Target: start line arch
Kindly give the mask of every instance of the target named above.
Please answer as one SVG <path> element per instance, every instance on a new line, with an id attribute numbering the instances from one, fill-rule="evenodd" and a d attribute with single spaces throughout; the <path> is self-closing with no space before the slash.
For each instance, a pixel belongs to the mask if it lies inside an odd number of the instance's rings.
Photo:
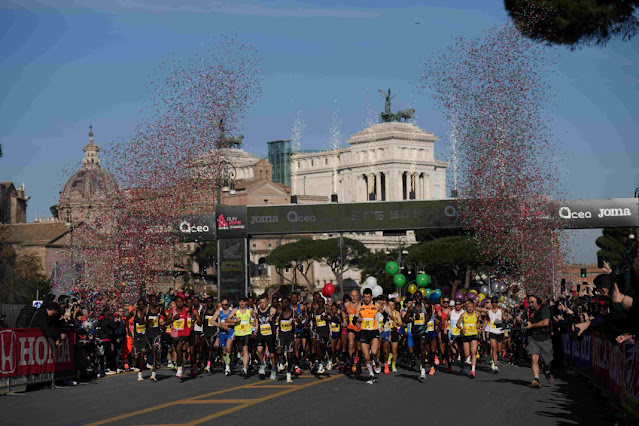
<path id="1" fill-rule="evenodd" d="M 183 242 L 202 242 L 233 238 L 244 238 L 255 235 L 390 231 L 400 231 L 422 229 L 453 229 L 463 227 L 457 214 L 458 204 L 456 199 L 438 200 L 414 200 L 379 202 L 303 204 L 245 206 L 219 206 L 214 214 L 194 215 L 183 217 L 176 224 L 177 232 Z M 559 218 L 565 224 L 564 229 L 579 229 L 629 227 L 639 227 L 639 198 L 611 198 L 607 199 L 592 199 L 558 200 L 553 203 L 554 207 L 548 214 Z"/>

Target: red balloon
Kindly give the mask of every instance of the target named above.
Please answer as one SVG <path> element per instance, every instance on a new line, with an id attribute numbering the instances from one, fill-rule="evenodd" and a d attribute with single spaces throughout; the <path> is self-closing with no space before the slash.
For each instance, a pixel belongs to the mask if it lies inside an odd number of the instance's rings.
<path id="1" fill-rule="evenodd" d="M 322 291 L 322 295 L 325 297 L 329 297 L 334 293 L 335 289 L 335 288 L 332 283 L 328 283 L 323 287 Z"/>

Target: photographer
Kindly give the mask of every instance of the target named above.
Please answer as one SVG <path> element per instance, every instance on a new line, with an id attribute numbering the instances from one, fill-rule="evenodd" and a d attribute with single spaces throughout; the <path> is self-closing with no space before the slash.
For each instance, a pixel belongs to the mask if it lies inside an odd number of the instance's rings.
<path id="1" fill-rule="evenodd" d="M 550 327 L 551 313 L 547 304 L 541 303 L 537 297 L 533 295 L 528 295 L 528 307 L 522 314 L 521 319 L 526 321 L 526 330 L 528 335 L 526 351 L 532 360 L 532 369 L 534 377 L 532 384 L 533 389 L 541 386 L 539 380 L 539 361 L 541 356 L 544 366 L 544 374 L 550 382 L 552 379 L 549 369 L 553 359 L 553 351 L 552 342 L 550 338 Z"/>

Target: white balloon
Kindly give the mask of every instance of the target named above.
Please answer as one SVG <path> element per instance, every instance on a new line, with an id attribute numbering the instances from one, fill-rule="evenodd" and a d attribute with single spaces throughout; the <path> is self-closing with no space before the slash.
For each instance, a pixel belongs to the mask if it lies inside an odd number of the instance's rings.
<path id="1" fill-rule="evenodd" d="M 364 285 L 360 287 L 360 294 L 363 295 L 365 289 L 370 288 L 372 288 L 366 285 Z"/>
<path id="2" fill-rule="evenodd" d="M 375 277 L 371 276 L 367 278 L 365 282 L 365 285 L 371 288 L 374 288 L 377 284 L 377 280 Z"/>
<path id="3" fill-rule="evenodd" d="M 373 297 L 377 297 L 383 294 L 383 289 L 381 286 L 377 285 L 375 285 L 372 289 L 372 295 Z"/>

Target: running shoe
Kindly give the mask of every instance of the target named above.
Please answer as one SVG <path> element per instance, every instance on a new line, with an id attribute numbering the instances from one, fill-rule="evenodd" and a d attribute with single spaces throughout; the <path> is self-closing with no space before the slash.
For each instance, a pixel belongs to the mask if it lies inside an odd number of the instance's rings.
<path id="1" fill-rule="evenodd" d="M 231 374 L 231 370 L 230 365 L 227 364 L 225 367 L 225 374 L 226 376 L 230 376 Z"/>
<path id="2" fill-rule="evenodd" d="M 539 381 L 536 377 L 535 379 L 533 379 L 531 386 L 533 388 L 540 388 L 540 386 L 541 386 Z"/>
<path id="3" fill-rule="evenodd" d="M 494 371 L 495 374 L 498 374 L 499 373 L 499 369 L 498 366 L 495 366 Z"/>
<path id="4" fill-rule="evenodd" d="M 143 381 L 144 380 L 141 372 L 138 372 L 138 376 L 137 380 L 139 381 Z"/>
<path id="5" fill-rule="evenodd" d="M 204 369 L 204 371 L 210 373 L 211 369 L 210 370 L 210 365 L 207 365 Z"/>
<path id="6" fill-rule="evenodd" d="M 548 383 L 551 384 L 554 382 L 554 378 L 551 374 L 549 370 L 543 370 L 543 373 Z"/>
<path id="7" fill-rule="evenodd" d="M 152 370 L 153 366 L 147 363 L 146 366 L 146 368 L 150 370 L 151 368 Z"/>
<path id="8" fill-rule="evenodd" d="M 375 376 L 371 376 L 367 382 L 367 384 L 374 384 L 376 382 L 376 378 Z"/>
<path id="9" fill-rule="evenodd" d="M 131 370 L 134 372 L 140 372 L 140 369 L 136 367 L 135 367 Z"/>
<path id="10" fill-rule="evenodd" d="M 265 364 L 261 364 L 259 369 L 258 374 L 262 376 L 263 375 L 265 375 L 265 370 L 266 366 Z"/>
<path id="11" fill-rule="evenodd" d="M 471 363 L 471 361 L 470 356 L 466 358 L 465 363 L 470 365 Z"/>
<path id="12" fill-rule="evenodd" d="M 333 365 L 332 361 L 329 360 L 327 363 L 326 368 L 326 370 L 330 370 L 329 371 L 333 369 Z"/>
<path id="13" fill-rule="evenodd" d="M 469 378 L 474 379 L 475 377 L 475 371 L 471 371 L 469 377 Z"/>
<path id="14" fill-rule="evenodd" d="M 396 374 L 397 370 L 396 366 L 393 366 L 391 370 L 394 374 L 395 372 Z"/>
<path id="15" fill-rule="evenodd" d="M 381 374 L 382 368 L 380 363 L 376 363 L 375 366 L 374 370 L 376 374 Z"/>
<path id="16" fill-rule="evenodd" d="M 150 378 L 150 380 L 156 382 L 157 380 L 156 373 L 154 372 L 152 372 L 152 374 Z"/>
<path id="17" fill-rule="evenodd" d="M 319 363 L 319 365 L 317 369 L 317 373 L 319 374 L 323 374 L 325 373 L 325 369 L 322 363 Z"/>
<path id="18" fill-rule="evenodd" d="M 108 370 L 108 368 L 104 374 L 107 375 L 112 375 L 117 373 L 114 371 Z"/>
<path id="19" fill-rule="evenodd" d="M 285 368 L 283 364 L 282 363 L 278 363 L 277 366 L 277 371 L 280 372 L 284 371 Z"/>
<path id="20" fill-rule="evenodd" d="M 244 368 L 242 368 L 240 372 L 240 376 L 245 377 L 247 376 L 247 370 Z"/>
<path id="21" fill-rule="evenodd" d="M 287 372 L 286 378 L 286 382 L 288 383 L 292 383 L 293 382 L 291 373 L 289 372 Z"/>
<path id="22" fill-rule="evenodd" d="M 181 378 L 182 378 L 183 374 L 183 371 L 181 365 L 177 370 L 176 377 Z"/>
<path id="23" fill-rule="evenodd" d="M 425 379 L 426 377 L 426 370 L 423 368 L 420 369 L 421 374 L 420 375 L 420 379 Z"/>
<path id="24" fill-rule="evenodd" d="M 435 355 L 434 362 L 436 366 L 437 364 L 437 367 L 440 363 L 440 361 L 438 357 L 436 356 Z"/>
<path id="25" fill-rule="evenodd" d="M 435 374 L 435 370 L 434 367 L 431 367 L 431 368 L 428 374 L 432 376 Z"/>
<path id="26" fill-rule="evenodd" d="M 384 364 L 384 374 L 388 374 L 390 373 L 390 369 L 388 364 Z"/>
<path id="27" fill-rule="evenodd" d="M 297 366 L 294 367 L 294 372 L 296 375 L 300 375 L 301 373 L 301 371 L 299 367 Z"/>
<path id="28" fill-rule="evenodd" d="M 274 370 L 272 370 L 270 376 L 270 380 L 274 380 L 273 381 L 277 379 L 276 371 Z"/>

